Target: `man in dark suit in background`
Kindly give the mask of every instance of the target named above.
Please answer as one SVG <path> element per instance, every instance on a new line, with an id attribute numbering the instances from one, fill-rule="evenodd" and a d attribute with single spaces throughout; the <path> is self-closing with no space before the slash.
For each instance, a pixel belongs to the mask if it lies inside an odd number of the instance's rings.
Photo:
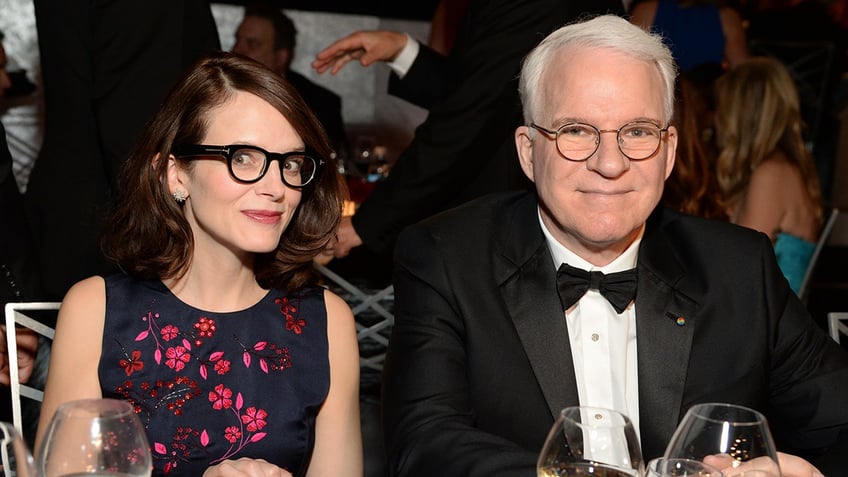
<path id="1" fill-rule="evenodd" d="M 295 87 L 323 125 L 336 152 L 343 151 L 348 146 L 341 113 L 341 98 L 331 91 L 311 81 L 302 75 L 290 69 L 296 46 L 296 28 L 292 20 L 281 11 L 279 7 L 264 2 L 246 5 L 244 18 L 236 31 L 236 41 L 232 51 L 253 58 L 284 77 Z"/>
<path id="2" fill-rule="evenodd" d="M 444 57 L 423 46 L 405 77 L 390 79 L 390 93 L 429 109 L 429 116 L 416 130 L 412 143 L 402 152 L 387 179 L 380 182 L 352 218 L 343 218 L 334 252 L 336 257 L 346 256 L 352 248 L 362 245 L 376 256 L 390 257 L 400 229 L 430 215 L 487 193 L 527 187 L 527 183 L 518 166 L 510 134 L 521 122 L 521 108 L 517 93 L 517 78 L 522 58 L 550 31 L 583 15 L 603 13 L 624 13 L 620 0 L 582 0 L 578 1 L 538 0 L 519 2 L 508 0 L 483 1 L 471 0 L 450 53 Z M 353 58 L 367 58 L 371 48 L 385 48 L 383 42 L 369 43 L 367 37 L 354 37 L 355 33 L 322 51 L 313 66 L 321 71 L 337 61 L 344 63 Z M 389 47 L 376 54 L 376 60 L 390 60 L 398 50 Z"/>
<path id="3" fill-rule="evenodd" d="M 410 227 L 400 237 L 395 258 L 395 322 L 384 367 L 383 394 L 384 433 L 392 476 L 534 476 L 537 456 L 558 412 L 566 406 L 583 405 L 615 409 L 629 416 L 640 434 L 644 460 L 661 456 L 679 420 L 692 404 L 719 401 L 756 408 L 766 414 L 781 450 L 812 454 L 845 441 L 848 423 L 848 355 L 817 327 L 780 273 L 767 236 L 728 224 L 678 214 L 656 207 L 674 163 L 678 135 L 672 119 L 675 70 L 669 50 L 655 37 L 619 17 L 606 16 L 558 29 L 529 54 L 522 69 L 520 87 L 526 123 L 513 132 L 521 168 L 536 190 L 488 196 Z M 782 475 L 812 477 L 817 471 L 805 460 L 782 454 Z M 610 278 L 625 286 L 611 293 Z"/>
<path id="4" fill-rule="evenodd" d="M 105 263 L 99 248 L 99 224 L 110 198 L 119 171 L 136 140 L 137 135 L 184 69 L 203 54 L 221 48 L 208 0 L 152 0 L 141 2 L 133 0 L 62 1 L 35 0 L 34 5 L 44 88 L 45 126 L 44 140 L 30 177 L 25 198 L 28 216 L 33 230 L 33 245 L 43 298 L 60 301 L 73 283 L 90 275 L 108 273 L 113 267 Z"/>

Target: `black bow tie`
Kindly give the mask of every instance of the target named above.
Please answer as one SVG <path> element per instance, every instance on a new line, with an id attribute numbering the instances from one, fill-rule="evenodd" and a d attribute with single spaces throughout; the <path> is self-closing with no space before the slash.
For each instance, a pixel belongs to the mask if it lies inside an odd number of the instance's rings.
<path id="1" fill-rule="evenodd" d="M 587 271 L 562 263 L 557 272 L 557 284 L 563 310 L 567 310 L 572 306 L 590 289 L 598 290 L 610 303 L 619 314 L 623 312 L 630 302 L 634 300 L 637 288 L 637 272 L 636 268 L 621 272 L 606 274 L 599 271 Z"/>

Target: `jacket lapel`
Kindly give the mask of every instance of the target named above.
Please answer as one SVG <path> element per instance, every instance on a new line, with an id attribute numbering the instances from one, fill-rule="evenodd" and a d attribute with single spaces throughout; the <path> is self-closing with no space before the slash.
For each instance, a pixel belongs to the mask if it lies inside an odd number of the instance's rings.
<path id="1" fill-rule="evenodd" d="M 636 313 L 640 422 L 640 430 L 643 453 L 647 459 L 662 455 L 668 440 L 679 421 L 692 341 L 697 321 L 698 304 L 679 290 L 678 285 L 685 271 L 671 252 L 674 248 L 665 234 L 659 233 L 662 226 L 655 216 L 649 221 L 641 246 L 638 263 L 639 279 L 636 303 Z"/>
<path id="2" fill-rule="evenodd" d="M 494 269 L 510 315 L 554 420 L 558 417 L 560 410 L 566 406 L 579 404 L 566 322 L 556 290 L 555 270 L 550 253 L 538 223 L 535 195 L 529 194 L 510 208 L 505 220 L 509 227 L 504 227 L 499 242 L 500 252 L 497 256 Z"/>

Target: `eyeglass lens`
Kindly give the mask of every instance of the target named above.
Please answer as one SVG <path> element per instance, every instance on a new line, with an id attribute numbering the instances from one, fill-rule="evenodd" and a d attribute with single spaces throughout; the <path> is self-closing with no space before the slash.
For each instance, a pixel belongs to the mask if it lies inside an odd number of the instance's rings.
<path id="1" fill-rule="evenodd" d="M 234 177 L 240 180 L 248 182 L 259 180 L 266 171 L 267 156 L 260 150 L 242 148 L 235 150 L 232 155 L 231 170 Z M 316 163 L 314 159 L 305 155 L 288 155 L 280 161 L 281 175 L 285 183 L 291 186 L 303 186 L 310 182 L 314 176 L 316 168 Z"/>
<path id="2" fill-rule="evenodd" d="M 639 160 L 648 158 L 655 153 L 659 146 L 661 138 L 661 128 L 652 123 L 634 123 L 623 126 L 617 133 L 618 144 L 622 153 L 631 159 Z M 584 160 L 590 157 L 596 150 L 600 142 L 601 131 L 591 125 L 579 123 L 572 123 L 564 126 L 558 130 L 556 140 L 559 151 L 567 158 L 574 160 Z M 606 130 L 602 132 L 617 132 Z"/>

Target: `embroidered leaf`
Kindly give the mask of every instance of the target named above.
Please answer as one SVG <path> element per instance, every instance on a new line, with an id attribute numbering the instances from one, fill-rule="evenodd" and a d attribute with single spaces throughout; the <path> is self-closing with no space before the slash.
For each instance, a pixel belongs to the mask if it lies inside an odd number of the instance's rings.
<path id="1" fill-rule="evenodd" d="M 169 474 L 172 468 L 172 462 L 168 462 L 164 467 L 163 472 L 165 474 Z"/>
<path id="2" fill-rule="evenodd" d="M 141 332 L 136 336 L 135 341 L 141 341 L 147 338 L 148 334 L 149 334 L 149 330 L 146 330 Z"/>
<path id="3" fill-rule="evenodd" d="M 162 357 L 161 350 L 157 348 L 154 353 L 154 358 L 157 364 L 161 364 L 161 361 Z"/>
<path id="4" fill-rule="evenodd" d="M 236 401 L 236 410 L 241 410 L 241 409 L 243 405 L 243 398 L 241 393 L 240 392 L 237 394 Z"/>
<path id="5" fill-rule="evenodd" d="M 205 364 L 202 364 L 200 367 L 199 371 L 202 378 L 205 380 L 207 379 L 207 368 Z"/>
<path id="6" fill-rule="evenodd" d="M 261 351 L 265 349 L 267 345 L 267 341 L 260 341 L 255 344 L 253 348 L 256 351 Z"/>
<path id="7" fill-rule="evenodd" d="M 182 342 L 184 347 L 188 350 L 191 350 L 191 344 L 188 340 L 184 338 Z"/>
<path id="8" fill-rule="evenodd" d="M 250 366 L 251 358 L 250 353 L 246 351 L 245 351 L 243 355 L 243 361 L 246 367 L 248 367 Z"/>
<path id="9" fill-rule="evenodd" d="M 207 432 L 204 428 L 200 436 L 200 440 L 201 444 L 205 447 L 208 446 L 209 442 L 209 437 Z"/>
<path id="10" fill-rule="evenodd" d="M 250 440 L 250 442 L 254 443 L 259 441 L 263 439 L 267 434 L 263 432 L 264 433 L 257 433 L 252 436 Z"/>
<path id="11" fill-rule="evenodd" d="M 154 451 L 159 454 L 163 454 L 163 455 L 167 454 L 167 449 L 165 445 L 159 442 L 155 442 L 154 445 Z"/>
<path id="12" fill-rule="evenodd" d="M 224 353 L 220 351 L 218 351 L 211 354 L 209 359 L 213 362 L 217 362 L 218 361 L 222 358 Z"/>
<path id="13" fill-rule="evenodd" d="M 265 358 L 261 358 L 259 362 L 260 363 L 260 367 L 265 374 L 268 374 L 269 372 L 268 366 L 267 362 Z"/>

